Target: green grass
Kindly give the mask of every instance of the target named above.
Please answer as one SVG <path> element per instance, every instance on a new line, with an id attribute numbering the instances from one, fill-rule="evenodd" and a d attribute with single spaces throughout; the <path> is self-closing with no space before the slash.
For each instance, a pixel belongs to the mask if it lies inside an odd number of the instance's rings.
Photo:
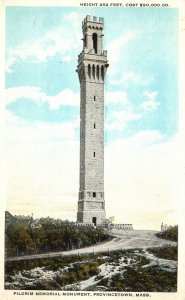
<path id="1" fill-rule="evenodd" d="M 149 252 L 160 258 L 169 259 L 169 260 L 173 260 L 177 261 L 178 255 L 178 247 L 176 246 L 167 245 L 167 246 L 152 248 L 147 249 Z"/>
<path id="2" fill-rule="evenodd" d="M 159 268 L 154 267 L 144 268 L 139 268 L 135 269 L 131 267 L 128 267 L 126 272 L 121 276 L 118 274 L 111 278 L 111 279 L 109 283 L 109 290 L 118 291 L 123 291 L 146 292 L 175 292 L 177 289 L 177 274 L 176 272 L 170 273 L 166 271 Z M 100 281 L 100 285 L 102 284 Z"/>
<path id="3" fill-rule="evenodd" d="M 44 267 L 48 270 L 56 271 L 58 268 L 62 268 L 72 263 L 79 262 L 95 260 L 102 261 L 102 260 L 97 258 L 101 255 L 97 254 L 88 254 L 86 255 L 79 255 L 81 256 L 75 255 L 67 256 L 63 257 L 51 258 L 42 258 L 26 260 L 14 261 L 9 261 L 5 262 L 5 274 L 10 275 L 12 275 L 19 271 L 28 270 L 35 269 L 33 268 L 40 267 Z"/>
<path id="4" fill-rule="evenodd" d="M 45 265 L 45 270 L 51 270 L 56 271 L 60 268 L 64 268 L 64 267 L 68 266 L 68 269 L 56 277 L 55 280 L 49 281 L 45 281 L 34 286 L 34 280 L 31 289 L 55 290 L 69 284 L 73 284 L 86 279 L 90 278 L 91 276 L 98 275 L 99 271 L 98 269 L 99 265 L 103 263 L 105 259 L 98 258 L 97 256 L 88 255 L 84 256 L 78 258 L 77 256 L 73 256 L 69 257 L 52 259 L 44 259 L 29 261 L 21 262 L 21 264 L 15 264 L 12 267 L 12 263 L 8 263 L 8 265 L 6 268 L 6 282 L 12 282 L 11 274 L 12 276 L 19 271 L 30 270 L 36 267 L 44 267 Z M 27 289 L 25 285 L 24 289 Z M 10 269 L 8 272 L 8 268 Z"/>
<path id="5" fill-rule="evenodd" d="M 83 280 L 85 280 L 91 277 L 92 276 L 97 275 L 99 272 L 98 267 L 101 263 L 97 261 L 93 261 L 89 263 L 84 263 L 80 264 L 78 263 L 73 266 L 70 270 L 70 271 L 65 272 L 62 276 L 58 276 L 56 280 L 60 285 L 64 287 L 65 285 L 69 284 L 73 284 Z"/>

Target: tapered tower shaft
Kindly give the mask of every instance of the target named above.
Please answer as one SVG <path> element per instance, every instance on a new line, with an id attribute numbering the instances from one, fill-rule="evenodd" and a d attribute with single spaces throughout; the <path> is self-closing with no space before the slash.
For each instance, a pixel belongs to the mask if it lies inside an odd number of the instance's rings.
<path id="1" fill-rule="evenodd" d="M 83 50 L 78 58 L 78 65 L 77 70 L 80 83 L 80 182 L 78 206 L 77 221 L 81 223 L 94 223 L 94 225 L 100 225 L 105 223 L 105 217 L 104 180 L 104 82 L 106 71 L 108 66 L 107 55 L 107 51 L 102 51 L 102 44 L 104 20 L 100 18 L 93 17 L 87 16 L 82 23 L 83 37 Z"/>

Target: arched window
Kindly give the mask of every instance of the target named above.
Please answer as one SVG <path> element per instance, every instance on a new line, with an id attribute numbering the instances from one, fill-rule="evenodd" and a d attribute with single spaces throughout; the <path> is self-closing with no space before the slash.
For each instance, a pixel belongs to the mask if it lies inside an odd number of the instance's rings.
<path id="1" fill-rule="evenodd" d="M 91 77 L 91 65 L 89 63 L 88 68 L 88 75 L 90 79 Z"/>
<path id="2" fill-rule="evenodd" d="M 96 54 L 97 52 L 97 34 L 95 33 L 94 32 L 92 36 L 93 44 L 93 48 Z"/>
<path id="3" fill-rule="evenodd" d="M 104 79 L 104 68 L 105 67 L 101 66 L 101 77 L 103 81 Z"/>
<path id="4" fill-rule="evenodd" d="M 99 65 L 97 65 L 96 72 L 97 78 L 99 81 Z"/>
<path id="5" fill-rule="evenodd" d="M 92 69 L 93 78 L 95 79 L 95 66 L 93 64 Z"/>

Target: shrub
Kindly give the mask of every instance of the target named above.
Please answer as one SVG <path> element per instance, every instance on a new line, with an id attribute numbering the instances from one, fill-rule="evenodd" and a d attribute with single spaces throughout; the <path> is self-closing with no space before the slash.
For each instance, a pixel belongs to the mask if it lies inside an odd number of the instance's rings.
<path id="1" fill-rule="evenodd" d="M 157 237 L 173 241 L 177 242 L 178 240 L 178 227 L 176 224 L 175 226 L 171 226 L 167 229 L 164 231 L 160 232 L 156 234 L 157 236 Z"/>
<path id="2" fill-rule="evenodd" d="M 172 260 L 177 260 L 178 254 L 178 248 L 177 246 L 165 245 L 167 246 L 153 248 L 149 248 L 148 251 L 158 257 L 161 258 Z"/>

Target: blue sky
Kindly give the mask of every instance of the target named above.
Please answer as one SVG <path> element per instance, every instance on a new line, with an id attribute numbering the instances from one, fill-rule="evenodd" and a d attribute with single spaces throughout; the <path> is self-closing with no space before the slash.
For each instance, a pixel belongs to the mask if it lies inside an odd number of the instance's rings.
<path id="1" fill-rule="evenodd" d="M 25 145 L 37 146 L 42 143 L 45 148 L 53 143 L 62 143 L 65 150 L 64 142 L 75 142 L 79 150 L 79 83 L 76 71 L 78 55 L 82 49 L 82 40 L 81 23 L 87 14 L 104 18 L 105 23 L 103 48 L 108 51 L 109 68 L 106 75 L 105 94 L 105 141 L 107 152 L 114 143 L 124 143 L 135 145 L 133 141 L 137 141 L 137 149 L 141 146 L 151 147 L 157 144 L 163 145 L 171 141 L 177 133 L 178 125 L 178 9 L 174 8 L 124 8 L 120 9 L 116 8 L 48 7 L 6 7 L 6 60 L 7 64 L 6 81 L 6 105 L 8 134 L 7 139 L 7 145 L 19 145 L 24 153 Z M 15 158 L 10 150 L 10 162 Z M 26 156 L 25 160 L 34 158 Z"/>
<path id="2" fill-rule="evenodd" d="M 82 42 L 77 38 L 81 36 L 81 21 L 86 14 L 101 16 L 105 18 L 105 26 L 104 49 L 108 49 L 108 59 L 110 57 L 110 67 L 107 75 L 106 92 L 124 92 L 127 98 L 127 104 L 119 103 L 114 99 L 107 103 L 105 97 L 106 113 L 106 124 L 113 123 L 112 112 L 116 112 L 127 108 L 133 114 L 132 118 L 125 122 L 130 125 L 119 129 L 119 136 L 126 136 L 131 135 L 141 130 L 158 130 L 168 137 L 175 133 L 177 126 L 177 114 L 178 102 L 177 79 L 178 36 L 177 31 L 178 13 L 177 9 L 133 9 L 101 8 L 97 9 L 42 7 L 7 7 L 6 35 L 7 61 L 14 60 L 6 77 L 6 88 L 26 86 L 31 87 L 38 87 L 47 96 L 55 96 L 65 89 L 70 89 L 75 93 L 79 93 L 79 85 L 77 75 L 75 71 L 77 63 L 77 57 L 82 48 Z M 37 103 L 30 97 L 23 94 L 8 105 L 8 109 L 17 115 L 30 121 L 64 122 L 69 119 L 74 120 L 79 114 L 79 102 L 72 105 L 58 105 L 57 109 L 51 109 L 47 101 L 41 105 Z M 106 140 L 118 135 L 117 128 L 110 130 L 110 126 L 106 126 Z M 51 36 L 53 30 L 55 37 Z M 65 46 L 66 40 L 69 45 Z M 58 40 L 61 35 L 61 41 Z M 109 54 L 109 46 L 111 51 Z"/>

